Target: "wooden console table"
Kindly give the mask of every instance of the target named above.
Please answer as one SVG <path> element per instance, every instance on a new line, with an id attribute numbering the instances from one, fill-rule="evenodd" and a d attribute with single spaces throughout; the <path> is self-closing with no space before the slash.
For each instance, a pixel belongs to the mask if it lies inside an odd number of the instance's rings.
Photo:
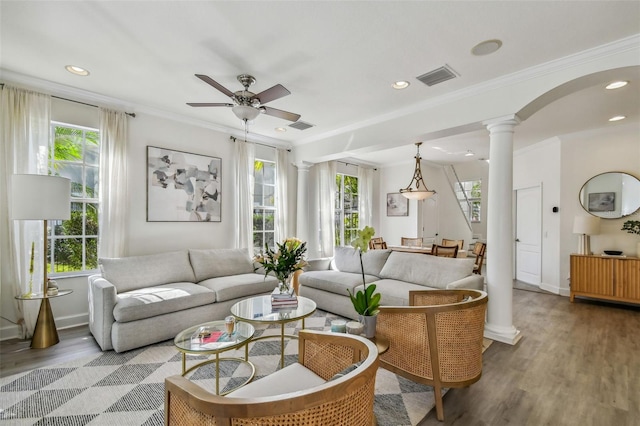
<path id="1" fill-rule="evenodd" d="M 574 301 L 575 296 L 580 296 L 613 301 L 640 304 L 640 258 L 632 257 L 597 255 L 583 255 L 571 254 L 570 259 L 570 302 Z"/>

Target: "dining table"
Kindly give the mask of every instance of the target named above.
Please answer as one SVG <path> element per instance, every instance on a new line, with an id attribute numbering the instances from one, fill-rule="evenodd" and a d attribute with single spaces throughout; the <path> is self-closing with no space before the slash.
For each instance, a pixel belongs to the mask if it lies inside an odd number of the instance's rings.
<path id="1" fill-rule="evenodd" d="M 431 246 L 424 246 L 420 247 L 416 246 L 389 245 L 388 245 L 388 248 L 393 251 L 405 252 L 425 254 L 431 254 Z M 467 257 L 467 250 L 458 250 L 457 258 L 463 258 Z"/>

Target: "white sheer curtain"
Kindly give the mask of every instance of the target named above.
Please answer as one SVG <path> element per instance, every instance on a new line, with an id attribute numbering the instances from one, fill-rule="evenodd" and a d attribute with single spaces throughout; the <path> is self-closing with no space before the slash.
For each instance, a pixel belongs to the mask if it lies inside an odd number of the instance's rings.
<path id="1" fill-rule="evenodd" d="M 127 117 L 125 113 L 100 108 L 100 156 L 99 199 L 99 224 L 98 257 L 119 257 L 126 256 L 128 251 L 127 239 L 128 233 L 128 185 L 126 160 L 127 156 Z"/>
<path id="2" fill-rule="evenodd" d="M 358 198 L 359 228 L 361 229 L 372 224 L 372 208 L 373 186 L 373 169 L 360 166 L 358 168 Z"/>
<path id="3" fill-rule="evenodd" d="M 253 144 L 244 141 L 236 140 L 234 149 L 236 161 L 235 176 L 235 187 L 237 192 L 235 198 L 235 247 L 240 248 L 248 249 L 251 255 L 253 252 L 253 225 L 252 221 L 253 215 L 253 199 L 255 148 Z"/>
<path id="4" fill-rule="evenodd" d="M 288 178 L 289 154 L 286 149 L 276 149 L 276 186 L 276 204 L 277 220 L 275 226 L 275 241 L 282 241 L 289 236 L 288 233 Z"/>
<path id="5" fill-rule="evenodd" d="M 318 184 L 320 223 L 320 257 L 328 257 L 333 256 L 335 241 L 335 228 L 334 224 L 335 216 L 336 173 L 336 163 L 332 161 L 318 164 Z"/>
<path id="6" fill-rule="evenodd" d="M 42 221 L 32 221 L 12 220 L 9 216 L 11 199 L 10 175 L 15 174 L 48 174 L 47 153 L 50 136 L 50 115 L 51 105 L 50 96 L 6 86 L 1 89 L 0 112 L 0 156 L 0 205 L 0 262 L 2 266 L 0 274 L 0 289 L 3 299 L 10 298 L 14 301 L 15 315 L 13 319 L 18 324 L 20 338 L 29 338 L 33 333 L 39 308 L 39 303 L 28 301 L 18 301 L 13 297 L 28 292 L 31 277 L 34 291 L 41 291 L 43 275 L 43 243 L 45 238 Z M 35 257 L 33 273 L 29 273 L 32 242 L 35 243 Z M 10 317 L 9 313 L 3 312 L 3 316 Z"/>

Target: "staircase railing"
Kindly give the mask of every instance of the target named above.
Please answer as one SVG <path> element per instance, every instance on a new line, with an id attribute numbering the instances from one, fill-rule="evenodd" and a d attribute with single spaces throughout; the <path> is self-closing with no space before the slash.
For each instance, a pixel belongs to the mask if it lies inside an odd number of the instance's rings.
<path id="1" fill-rule="evenodd" d="M 472 212 L 472 204 L 468 198 L 466 193 L 456 172 L 454 166 L 450 164 L 444 168 L 446 177 L 452 191 L 457 200 L 455 186 L 457 185 L 464 196 L 465 202 L 467 205 L 467 211 Z M 473 231 L 469 217 L 464 211 L 459 202 L 458 206 L 463 217 L 464 217 L 468 227 L 470 231 Z"/>

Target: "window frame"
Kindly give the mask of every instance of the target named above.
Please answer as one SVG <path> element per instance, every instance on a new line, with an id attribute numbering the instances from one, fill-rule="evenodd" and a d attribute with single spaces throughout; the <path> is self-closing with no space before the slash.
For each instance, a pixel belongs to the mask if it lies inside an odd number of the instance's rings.
<path id="1" fill-rule="evenodd" d="M 277 191 L 277 164 L 275 160 L 268 160 L 256 157 L 254 160 L 254 178 L 252 200 L 253 204 L 252 209 L 252 219 L 253 229 L 252 231 L 253 251 L 255 255 L 260 254 L 264 249 L 264 244 L 267 240 L 267 234 L 271 234 L 273 243 L 270 248 L 275 249 L 275 223 L 277 219 L 276 193 Z M 273 164 L 273 183 L 266 183 L 263 178 L 260 183 L 256 177 L 257 167 L 257 163 L 263 163 L 262 170 L 266 164 Z M 264 205 L 265 193 L 264 188 L 272 188 L 273 200 L 272 205 Z M 256 210 L 262 210 L 262 229 L 257 231 L 255 227 Z M 261 193 L 262 195 L 262 204 L 256 204 L 255 200 L 258 184 L 262 187 Z M 267 212 L 271 212 L 273 219 L 273 224 L 272 229 L 266 229 L 266 224 Z M 256 246 L 256 234 L 262 234 L 262 243 L 260 247 Z"/>
<path id="2" fill-rule="evenodd" d="M 359 184 L 358 177 L 347 173 L 342 173 L 338 172 L 336 175 L 336 192 L 334 204 L 334 244 L 337 246 L 347 246 L 354 239 L 359 228 L 359 205 L 358 186 Z M 345 207 L 345 177 L 349 177 L 355 181 L 356 192 L 352 194 L 351 207 L 347 210 Z M 346 226 L 346 216 L 349 215 L 351 226 L 349 227 Z M 345 240 L 349 237 L 349 241 Z"/>
<path id="3" fill-rule="evenodd" d="M 99 217 L 100 204 L 99 197 L 100 155 L 100 129 L 54 120 L 50 120 L 49 155 L 47 159 L 48 174 L 58 175 L 57 165 L 79 167 L 81 171 L 82 183 L 81 181 L 82 192 L 81 197 L 73 194 L 74 189 L 72 184 L 70 199 L 71 197 L 70 208 L 72 213 L 79 210 L 73 208 L 79 204 L 82 215 L 82 234 L 63 234 L 58 232 L 65 222 L 69 222 L 72 218 L 68 220 L 52 220 L 48 221 L 47 237 L 48 241 L 48 275 L 53 278 L 90 275 L 99 271 L 98 261 Z M 56 131 L 58 127 L 73 129 L 82 132 L 81 160 L 55 159 Z M 65 270 L 63 265 L 56 262 L 56 246 L 66 240 L 79 239 L 82 245 L 82 252 L 81 269 Z M 87 208 L 91 205 L 95 207 L 95 218 L 96 234 L 87 234 L 88 222 Z M 98 194 L 92 197 L 87 193 L 88 185 L 88 172 L 94 168 L 95 184 Z M 89 268 L 87 263 L 92 260 L 87 256 L 92 249 L 88 245 L 89 240 L 95 240 L 95 268 Z M 91 151 L 87 149 L 87 136 L 89 132 L 96 133 L 97 149 Z M 92 151 L 96 157 L 96 162 L 88 162 L 88 155 Z"/>

